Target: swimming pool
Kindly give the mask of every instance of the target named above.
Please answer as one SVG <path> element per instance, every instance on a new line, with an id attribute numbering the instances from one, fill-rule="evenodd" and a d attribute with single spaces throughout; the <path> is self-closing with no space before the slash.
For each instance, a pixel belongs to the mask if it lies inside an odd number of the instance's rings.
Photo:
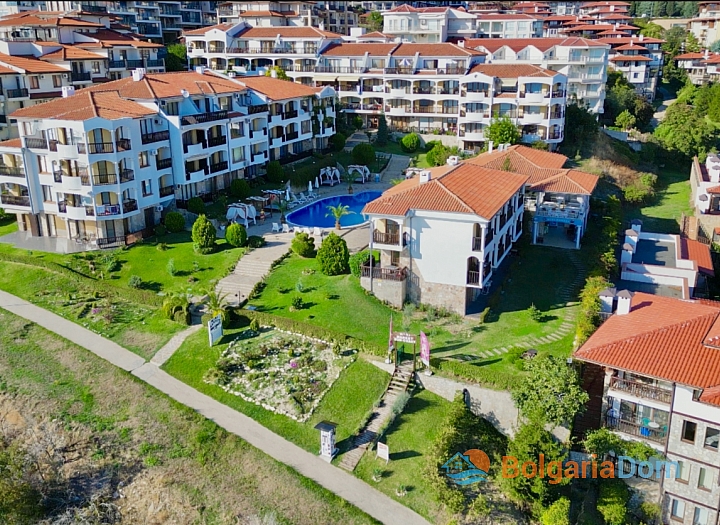
<path id="1" fill-rule="evenodd" d="M 295 226 L 310 227 L 334 228 L 335 224 L 335 220 L 332 215 L 326 216 L 329 212 L 327 206 L 347 205 L 352 213 L 341 218 L 341 226 L 346 227 L 358 225 L 366 221 L 361 212 L 365 204 L 380 197 L 381 192 L 377 191 L 365 191 L 351 195 L 343 195 L 321 199 L 289 213 L 286 218 L 288 223 Z"/>

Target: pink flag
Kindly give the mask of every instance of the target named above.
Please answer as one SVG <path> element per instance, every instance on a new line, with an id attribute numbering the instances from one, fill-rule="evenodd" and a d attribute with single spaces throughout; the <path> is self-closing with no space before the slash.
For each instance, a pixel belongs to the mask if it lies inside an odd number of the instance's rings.
<path id="1" fill-rule="evenodd" d="M 430 344 L 428 339 L 425 333 L 421 331 L 420 334 L 420 343 L 421 349 L 420 354 L 421 362 L 428 367 L 430 366 Z"/>
<path id="2" fill-rule="evenodd" d="M 391 313 L 391 316 L 389 328 L 389 330 L 388 352 L 392 351 L 394 346 L 393 337 L 393 318 Z"/>

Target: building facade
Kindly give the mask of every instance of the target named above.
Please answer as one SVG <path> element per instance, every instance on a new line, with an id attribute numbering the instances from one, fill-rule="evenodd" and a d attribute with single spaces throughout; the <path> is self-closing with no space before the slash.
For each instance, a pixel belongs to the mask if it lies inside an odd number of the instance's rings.
<path id="1" fill-rule="evenodd" d="M 720 21 L 720 2 L 716 1 L 698 1 L 699 12 L 697 16 L 689 21 L 688 30 L 693 33 L 700 43 L 703 48 L 708 49 L 714 43 L 720 40 L 720 26 L 718 25 Z"/>

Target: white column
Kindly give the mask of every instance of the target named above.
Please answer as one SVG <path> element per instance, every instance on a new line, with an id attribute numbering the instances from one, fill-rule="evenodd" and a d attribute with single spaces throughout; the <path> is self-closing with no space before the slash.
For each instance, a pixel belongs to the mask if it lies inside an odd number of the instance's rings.
<path id="1" fill-rule="evenodd" d="M 580 225 L 578 225 L 576 229 L 576 236 L 575 245 L 576 249 L 579 249 L 580 248 L 580 244 L 581 232 L 582 226 Z"/>
<path id="2" fill-rule="evenodd" d="M 370 292 L 373 293 L 373 264 L 374 260 L 373 251 L 373 242 L 374 224 L 374 220 L 371 218 L 369 222 L 370 239 L 369 242 L 370 255 L 371 255 L 369 266 L 370 270 L 369 280 L 370 286 Z"/>
<path id="3" fill-rule="evenodd" d="M 537 234 L 538 227 L 538 223 L 534 221 L 533 220 L 532 235 L 532 244 L 536 244 Z"/>

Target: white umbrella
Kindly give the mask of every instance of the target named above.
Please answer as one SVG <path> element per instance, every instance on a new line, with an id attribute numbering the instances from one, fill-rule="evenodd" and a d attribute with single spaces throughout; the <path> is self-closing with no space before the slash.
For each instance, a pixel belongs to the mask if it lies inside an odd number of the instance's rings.
<path id="1" fill-rule="evenodd" d="M 309 181 L 308 186 L 308 192 L 311 193 L 313 192 L 313 188 L 312 181 Z"/>
<path id="2" fill-rule="evenodd" d="M 319 182 L 319 178 L 317 176 L 315 179 L 315 187 L 316 189 L 319 188 L 320 184 Z"/>
<path id="3" fill-rule="evenodd" d="M 290 189 L 288 188 L 287 187 L 285 195 L 286 201 L 290 202 Z"/>

